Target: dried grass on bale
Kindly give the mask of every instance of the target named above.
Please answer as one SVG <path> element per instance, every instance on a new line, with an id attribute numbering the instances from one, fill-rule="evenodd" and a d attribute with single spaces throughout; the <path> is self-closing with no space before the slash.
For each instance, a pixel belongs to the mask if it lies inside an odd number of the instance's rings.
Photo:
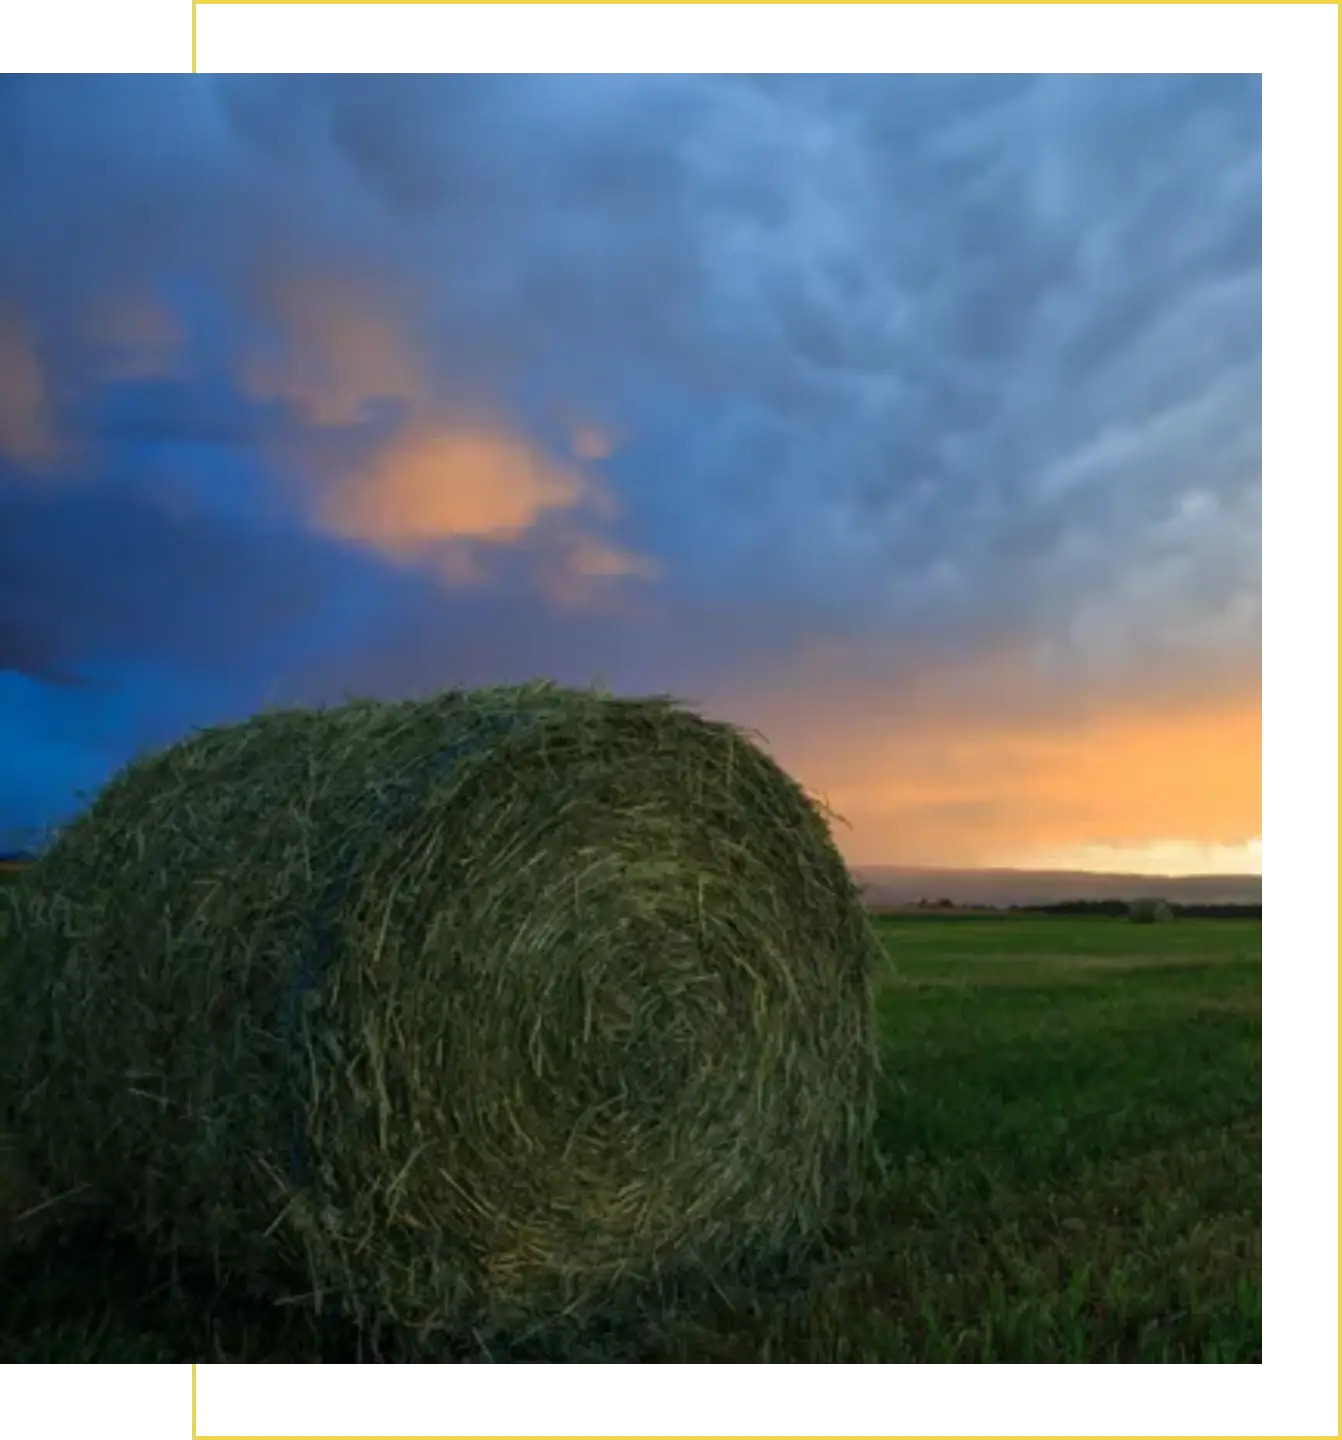
<path id="1" fill-rule="evenodd" d="M 820 810 L 746 735 L 658 699 L 634 699 L 536 685 L 275 713 L 201 733 L 124 771 L 58 839 L 25 885 L 0 1019 L 0 1060 L 34 1169 L 51 1191 L 88 1184 L 126 1226 L 161 1252 L 293 1277 L 355 1315 L 433 1330 L 472 1315 L 584 1305 L 609 1285 L 686 1265 L 732 1267 L 754 1255 L 794 1254 L 856 1190 L 866 1159 L 877 1065 L 870 977 L 879 947 Z"/>

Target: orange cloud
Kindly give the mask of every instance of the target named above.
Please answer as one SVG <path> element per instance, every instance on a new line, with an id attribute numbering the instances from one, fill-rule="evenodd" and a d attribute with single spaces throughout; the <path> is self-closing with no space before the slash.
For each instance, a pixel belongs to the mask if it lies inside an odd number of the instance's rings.
<path id="1" fill-rule="evenodd" d="M 479 548 L 515 545 L 527 538 L 541 538 L 546 522 L 580 511 L 608 517 L 612 500 L 593 479 L 549 459 L 523 441 L 497 428 L 437 422 L 412 424 L 386 443 L 374 456 L 370 464 L 320 493 L 317 518 L 324 528 L 347 538 L 362 540 L 395 557 L 415 561 L 431 559 L 449 585 L 478 584 L 485 576 Z M 650 561 L 607 542 L 570 522 L 550 530 L 550 549 L 559 553 L 560 568 L 547 587 L 555 599 L 577 599 L 584 586 L 618 578 L 647 576 L 654 570 Z"/>
<path id="2" fill-rule="evenodd" d="M 291 276 L 260 291 L 260 306 L 277 339 L 249 355 L 240 369 L 239 382 L 251 399 L 286 403 L 316 430 L 334 431 L 366 420 L 377 402 L 394 402 L 398 430 L 352 469 L 334 447 L 345 448 L 346 437 L 291 436 L 278 444 L 275 457 L 284 471 L 337 477 L 312 487 L 309 496 L 316 522 L 331 533 L 368 543 L 397 560 L 432 564 L 449 586 L 475 585 L 487 578 L 483 550 L 534 541 L 542 551 L 540 582 L 552 598 L 576 603 L 602 583 L 653 574 L 651 562 L 584 530 L 572 517 L 609 524 L 618 514 L 614 498 L 592 474 L 550 458 L 497 423 L 448 414 L 414 338 L 408 305 L 351 279 L 328 276 Z M 593 424 L 569 426 L 574 458 L 593 462 L 612 453 L 612 436 Z"/>
<path id="3" fill-rule="evenodd" d="M 180 373 L 184 336 L 176 314 L 150 295 L 123 295 L 105 298 L 92 311 L 89 328 L 92 341 L 103 350 L 108 377 L 115 380 L 133 381 L 153 379 Z"/>
<path id="4" fill-rule="evenodd" d="M 351 427 L 367 417 L 370 407 L 378 401 L 400 402 L 413 408 L 424 405 L 430 399 L 422 359 L 387 297 L 375 296 L 349 279 L 291 275 L 266 287 L 260 300 L 264 319 L 275 328 L 278 340 L 268 348 L 255 350 L 241 365 L 238 380 L 245 394 L 260 402 L 281 401 L 293 407 L 311 425 L 322 428 Z"/>
<path id="5" fill-rule="evenodd" d="M 391 551 L 416 551 L 431 542 L 452 538 L 503 545 L 518 540 L 546 511 L 570 509 L 583 501 L 586 483 L 583 477 L 545 460 L 525 444 L 503 433 L 415 426 L 399 434 L 380 451 L 367 469 L 332 490 L 323 510 L 323 521 L 344 536 L 362 539 Z"/>
<path id="6" fill-rule="evenodd" d="M 551 599 L 565 606 L 576 608 L 592 600 L 604 582 L 620 579 L 653 579 L 661 569 L 651 558 L 617 547 L 591 535 L 579 532 L 572 535 L 562 550 L 558 568 L 552 569 L 546 580 L 545 588 Z"/>
<path id="7" fill-rule="evenodd" d="M 613 454 L 615 447 L 614 437 L 607 431 L 593 425 L 581 424 L 573 427 L 571 433 L 571 442 L 574 454 L 580 459 L 591 462 L 601 461 Z"/>
<path id="8" fill-rule="evenodd" d="M 43 371 L 27 326 L 19 315 L 11 311 L 0 312 L 0 454 L 21 467 L 44 470 L 56 460 L 58 448 L 54 432 L 50 398 Z"/>
<path id="9" fill-rule="evenodd" d="M 631 576 L 650 578 L 657 573 L 657 564 L 648 558 L 607 544 L 591 536 L 579 535 L 569 550 L 567 556 L 567 569 L 573 576 L 585 579 L 612 578 Z"/>
<path id="10" fill-rule="evenodd" d="M 1196 868 L 1228 847 L 1254 860 L 1247 846 L 1261 834 L 1261 694 L 1252 686 L 1204 700 L 1190 693 L 1142 701 L 1111 694 L 1101 707 L 1044 696 L 1053 703 L 1029 707 L 1019 689 L 997 712 L 964 673 L 937 684 L 863 693 L 837 685 L 785 712 L 781 695 L 732 707 L 767 734 L 780 761 L 845 818 L 835 836 L 851 861 L 859 864 L 1054 866 L 1064 862 L 1092 868 L 1126 854 L 1126 869 Z"/>

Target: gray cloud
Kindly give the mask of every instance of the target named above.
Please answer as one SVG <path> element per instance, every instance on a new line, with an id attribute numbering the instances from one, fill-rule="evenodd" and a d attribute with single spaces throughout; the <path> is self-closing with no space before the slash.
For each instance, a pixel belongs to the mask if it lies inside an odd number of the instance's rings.
<path id="1" fill-rule="evenodd" d="M 1261 103 L 1257 77 L 1000 77 L 236 77 L 207 82 L 17 79 L 0 86 L 0 301 L 21 306 L 61 432 L 81 436 L 88 450 L 54 499 L 14 466 L 0 478 L 0 666 L 53 675 L 135 654 L 148 663 L 256 676 L 261 653 L 297 687 L 430 684 L 439 668 L 608 670 L 614 682 L 710 687 L 814 643 L 840 644 L 896 677 L 950 656 L 1020 651 L 1081 687 L 1135 677 L 1256 674 L 1260 647 Z M 496 567 L 488 594 L 446 594 L 433 575 L 300 530 L 301 465 L 317 444 L 283 396 L 255 403 L 239 388 L 239 364 L 264 330 L 283 339 L 291 278 L 317 272 L 372 289 L 440 400 L 487 408 L 547 447 L 561 413 L 610 429 L 620 442 L 601 470 L 619 505 L 617 542 L 661 562 L 660 578 L 629 585 L 625 610 L 581 617 L 554 611 L 529 586 L 525 545 Z M 188 335 L 185 374 L 109 390 L 82 326 L 95 298 L 141 288 L 181 315 Z M 325 454 L 354 454 L 398 420 L 394 394 L 374 418 L 323 440 Z"/>

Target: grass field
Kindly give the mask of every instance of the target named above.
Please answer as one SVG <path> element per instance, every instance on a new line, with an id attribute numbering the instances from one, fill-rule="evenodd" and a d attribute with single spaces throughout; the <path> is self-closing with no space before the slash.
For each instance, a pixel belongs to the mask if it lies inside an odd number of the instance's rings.
<path id="1" fill-rule="evenodd" d="M 899 920 L 878 921 L 893 964 L 878 986 L 886 1075 L 880 1125 L 887 1170 L 848 1241 L 788 1283 L 717 1295 L 638 1340 L 609 1337 L 607 1358 L 656 1361 L 871 1362 L 1258 1362 L 1261 1358 L 1261 925 L 1252 921 L 1184 921 L 1148 928 L 1110 919 Z M 332 1330 L 315 1337 L 304 1324 L 156 1271 L 118 1242 L 50 1236 L 18 1249 L 0 1237 L 0 1362 L 358 1359 L 355 1337 Z M 478 1351 L 470 1359 L 549 1358 Z"/>

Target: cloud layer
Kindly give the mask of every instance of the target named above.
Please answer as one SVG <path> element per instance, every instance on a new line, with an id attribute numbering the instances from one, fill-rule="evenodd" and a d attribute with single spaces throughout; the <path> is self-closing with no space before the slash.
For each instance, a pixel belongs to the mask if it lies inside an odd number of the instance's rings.
<path id="1" fill-rule="evenodd" d="M 138 746 L 261 703 L 534 675 L 682 693 L 766 731 L 807 782 L 858 800 L 851 846 L 865 858 L 1008 861 L 1040 846 L 1247 841 L 1259 830 L 1253 727 L 1260 669 L 1261 98 L 1255 77 L 683 77 L 7 79 L 0 93 L 0 733 L 0 826 L 33 826 L 68 811 L 72 784 L 95 784 Z M 1173 778 L 1191 753 L 1223 754 L 1226 801 L 1133 802 L 1133 764 Z M 952 765 L 938 735 L 976 733 L 979 778 Z M 1013 753 L 1033 745 L 1029 782 L 1007 783 Z M 862 792 L 924 797 L 871 809 Z M 1088 802 L 1046 799 L 1068 785 Z"/>

